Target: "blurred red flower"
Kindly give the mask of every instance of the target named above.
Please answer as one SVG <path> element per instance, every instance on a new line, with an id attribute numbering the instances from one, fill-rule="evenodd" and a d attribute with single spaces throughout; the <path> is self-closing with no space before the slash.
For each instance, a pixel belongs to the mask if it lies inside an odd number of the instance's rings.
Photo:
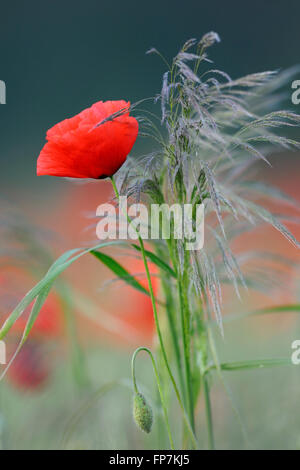
<path id="1" fill-rule="evenodd" d="M 39 389 L 47 383 L 51 376 L 53 365 L 53 355 L 49 353 L 48 348 L 52 341 L 57 339 L 61 336 L 63 329 L 63 315 L 60 303 L 58 298 L 52 294 L 49 297 L 40 312 L 35 322 L 27 340 L 14 360 L 8 370 L 8 377 L 11 383 L 17 387 L 23 389 L 32 390 Z M 13 349 L 15 350 L 19 340 L 26 326 L 30 309 L 29 307 L 16 322 L 12 329 L 12 339 L 15 344 Z"/>
<path id="2" fill-rule="evenodd" d="M 47 354 L 42 345 L 30 339 L 24 344 L 19 354 L 16 357 L 8 370 L 8 377 L 11 383 L 17 388 L 25 390 L 34 390 L 39 389 L 47 383 L 51 373 L 51 367 Z"/>
<path id="3" fill-rule="evenodd" d="M 63 332 L 63 314 L 61 302 L 58 296 L 52 293 L 48 297 L 35 322 L 27 340 L 17 355 L 7 371 L 7 375 L 9 382 L 19 389 L 32 391 L 41 388 L 46 385 L 52 374 L 53 368 L 53 350 L 52 343 L 56 345 Z M 19 286 L 32 282 L 31 275 L 24 270 L 11 266 L 5 266 L 5 274 L 0 274 L 0 317 L 12 311 L 21 295 L 19 291 L 24 289 Z M 30 305 L 15 323 L 7 339 L 9 350 L 13 353 L 16 349 L 26 325 L 31 309 L 32 305 Z"/>
<path id="4" fill-rule="evenodd" d="M 8 370 L 8 377 L 11 383 L 19 388 L 30 390 L 39 389 L 46 385 L 51 376 L 53 368 L 53 355 L 49 353 L 48 348 L 52 341 L 58 339 L 61 335 L 63 331 L 63 314 L 59 299 L 54 294 L 50 294 L 39 314 L 35 322 L 28 338 Z M 30 310 L 30 308 L 15 322 L 12 332 L 16 336 L 20 337 L 25 328 Z"/>
<path id="5" fill-rule="evenodd" d="M 43 340 L 57 338 L 62 334 L 63 330 L 63 318 L 62 307 L 59 298 L 55 294 L 51 293 L 48 297 L 39 314 L 36 319 L 30 334 Z M 24 331 L 28 320 L 29 314 L 33 305 L 33 303 L 26 309 L 22 316 L 18 318 L 13 327 L 13 331 L 20 333 Z"/>
<path id="6" fill-rule="evenodd" d="M 0 270 L 0 319 L 4 316 L 3 321 L 8 314 L 15 308 L 20 298 L 25 294 L 27 289 L 31 286 L 34 281 L 31 274 L 22 268 L 6 264 L 2 274 Z M 49 294 L 34 324 L 30 334 L 43 339 L 55 338 L 61 335 L 63 331 L 63 313 L 61 301 L 58 295 L 54 293 Z M 12 328 L 12 332 L 19 335 L 24 331 L 33 303 L 32 303 L 17 320 Z"/>
<path id="7" fill-rule="evenodd" d="M 138 133 L 138 121 L 129 115 L 130 102 L 116 101 L 98 102 L 71 118 L 58 123 L 47 132 L 47 141 L 38 158 L 37 165 L 37 175 L 48 175 L 65 177 L 98 179 L 104 177 L 111 176 L 121 167 L 134 144 Z"/>

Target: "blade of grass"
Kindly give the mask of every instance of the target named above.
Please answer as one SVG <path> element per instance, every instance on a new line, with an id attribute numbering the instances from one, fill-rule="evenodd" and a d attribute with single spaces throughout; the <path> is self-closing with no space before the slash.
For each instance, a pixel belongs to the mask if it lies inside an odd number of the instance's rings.
<path id="1" fill-rule="evenodd" d="M 226 323 L 230 323 L 231 321 L 240 320 L 249 317 L 260 315 L 270 314 L 283 313 L 283 312 L 290 313 L 300 313 L 300 304 L 292 304 L 288 305 L 282 305 L 264 308 L 240 314 L 232 315 L 225 316 L 223 320 L 225 324 Z"/>
<path id="2" fill-rule="evenodd" d="M 270 367 L 283 366 L 292 365 L 291 358 L 278 358 L 276 359 L 271 359 L 253 360 L 236 362 L 228 363 L 221 363 L 219 366 L 221 370 L 226 371 L 238 371 L 242 370 L 261 369 Z M 216 364 L 211 364 L 213 365 L 208 366 L 205 372 L 206 374 L 212 370 L 216 369 Z"/>
<path id="3" fill-rule="evenodd" d="M 176 274 L 174 270 L 166 263 L 154 253 L 148 250 L 144 250 L 147 257 L 151 262 L 164 271 L 169 275 L 176 279 Z M 141 252 L 141 247 L 135 244 L 131 244 L 132 247 L 138 251 Z"/>
<path id="4" fill-rule="evenodd" d="M 121 243 L 117 241 L 111 241 L 102 243 L 82 251 L 78 254 L 74 255 L 71 259 L 67 259 L 81 249 L 70 250 L 57 259 L 51 266 L 46 274 L 25 296 L 5 321 L 0 331 L 0 339 L 4 338 L 10 330 L 17 319 L 21 316 L 24 311 L 33 301 L 46 287 L 54 282 L 57 277 L 75 261 L 86 254 L 98 249 L 114 245 Z"/>
<path id="5" fill-rule="evenodd" d="M 124 267 L 110 256 L 99 251 L 91 250 L 91 254 L 95 257 L 111 270 L 115 274 L 121 279 L 134 288 L 139 291 L 149 296 L 149 292 L 137 281 L 135 277 L 130 274 Z"/>
<path id="6" fill-rule="evenodd" d="M 21 339 L 17 348 L 15 352 L 10 360 L 8 364 L 0 376 L 0 381 L 3 379 L 12 363 L 26 341 L 30 332 L 41 309 L 47 298 L 53 284 L 48 284 L 37 297 L 35 301 L 28 319 Z"/>

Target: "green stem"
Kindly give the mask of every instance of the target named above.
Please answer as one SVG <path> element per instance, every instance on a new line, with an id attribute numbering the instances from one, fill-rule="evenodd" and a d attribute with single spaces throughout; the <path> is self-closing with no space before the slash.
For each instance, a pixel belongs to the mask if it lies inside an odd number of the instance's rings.
<path id="1" fill-rule="evenodd" d="M 175 380 L 172 372 L 170 368 L 166 352 L 164 345 L 160 327 L 158 317 L 154 294 L 152 284 L 151 277 L 145 252 L 144 243 L 138 231 L 136 231 L 140 245 L 143 260 L 145 268 L 153 311 L 155 323 L 156 328 L 161 349 L 165 364 L 171 381 L 185 421 L 191 436 L 194 445 L 197 446 L 197 441 L 192 427 L 186 414 L 182 400 Z M 111 180 L 116 196 L 119 201 L 119 193 L 114 179 L 112 175 Z M 131 223 L 131 219 L 129 217 L 127 213 L 126 216 L 129 223 Z"/>
<path id="2" fill-rule="evenodd" d="M 181 318 L 181 322 L 183 338 L 184 358 L 186 378 L 187 397 L 188 401 L 188 407 L 189 417 L 193 431 L 195 427 L 194 420 L 193 400 L 192 383 L 190 365 L 190 348 L 189 327 L 188 323 L 189 319 L 189 315 L 187 315 L 184 297 L 183 287 L 181 278 L 178 279 L 179 289 L 180 306 Z"/>
<path id="3" fill-rule="evenodd" d="M 162 285 L 166 300 L 166 310 L 172 341 L 174 350 L 177 369 L 179 378 L 180 386 L 183 396 L 184 404 L 186 400 L 185 397 L 186 393 L 185 392 L 184 379 L 182 367 L 180 346 L 177 335 L 176 324 L 176 318 L 174 317 L 174 313 L 172 293 L 169 285 L 167 280 L 162 275 Z"/>
<path id="4" fill-rule="evenodd" d="M 192 378 L 190 366 L 190 331 L 189 326 L 190 318 L 190 314 L 187 295 L 186 288 L 186 273 L 188 268 L 187 265 L 188 261 L 187 259 L 186 252 L 184 252 L 184 271 L 182 275 L 179 268 L 176 268 L 177 280 L 178 285 L 179 289 L 179 294 L 180 314 L 183 343 L 184 360 L 186 381 L 186 390 L 188 411 L 189 419 L 193 430 L 195 433 L 194 410 L 194 405 L 192 383 Z M 178 254 L 176 254 L 176 249 L 173 245 L 172 248 L 174 251 L 173 258 L 175 257 L 177 266 L 179 266 Z"/>
<path id="5" fill-rule="evenodd" d="M 176 270 L 179 289 L 180 310 L 181 318 L 181 324 L 183 341 L 184 357 L 186 382 L 188 413 L 190 422 L 193 430 L 195 433 L 194 407 L 193 387 L 190 360 L 190 320 L 191 318 L 187 292 L 189 279 L 188 281 L 189 258 L 187 251 L 183 246 L 184 254 L 184 259 L 182 272 L 181 273 L 179 255 L 175 251 L 175 257 L 178 268 Z M 186 196 L 183 181 L 182 171 L 180 169 L 177 174 L 177 183 L 178 199 L 182 205 L 185 201 Z"/>
<path id="6" fill-rule="evenodd" d="M 189 333 L 188 328 L 189 328 L 187 315 L 185 305 L 183 289 L 182 283 L 181 279 L 178 278 L 180 307 L 181 323 L 183 342 L 184 361 L 186 380 L 187 397 L 189 417 L 193 431 L 195 431 L 194 411 L 193 400 L 192 380 L 191 376 L 190 359 L 190 344 Z"/>
<path id="7" fill-rule="evenodd" d="M 213 425 L 212 414 L 210 396 L 209 386 L 208 382 L 207 377 L 205 374 L 203 377 L 204 395 L 205 401 L 205 405 L 207 424 L 208 429 L 209 449 L 214 451 L 215 447 L 214 440 Z"/>
<path id="8" fill-rule="evenodd" d="M 148 348 L 144 347 L 139 347 L 134 353 L 132 359 L 132 376 L 135 393 L 139 393 L 136 381 L 135 368 L 135 361 L 137 354 L 141 351 L 147 352 L 151 359 L 154 371 L 156 378 L 157 385 L 160 396 L 166 426 L 171 447 L 172 451 L 175 449 L 173 440 L 169 424 L 167 409 L 162 389 L 161 383 L 158 372 L 154 357 L 152 353 Z"/>

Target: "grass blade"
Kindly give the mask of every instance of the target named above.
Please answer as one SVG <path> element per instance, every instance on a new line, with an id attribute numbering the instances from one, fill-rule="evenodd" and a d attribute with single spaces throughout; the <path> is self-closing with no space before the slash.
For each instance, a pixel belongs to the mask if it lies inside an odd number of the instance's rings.
<path id="1" fill-rule="evenodd" d="M 270 307 L 263 308 L 258 310 L 247 312 L 240 314 L 232 315 L 228 315 L 223 319 L 224 323 L 229 323 L 235 320 L 240 320 L 249 317 L 261 315 L 272 314 L 276 314 L 285 312 L 288 313 L 300 313 L 300 304 L 290 304 L 286 305 L 282 305 Z"/>
<path id="2" fill-rule="evenodd" d="M 176 274 L 174 270 L 166 263 L 154 253 L 150 251 L 146 250 L 145 249 L 145 253 L 147 257 L 151 262 L 164 271 L 169 275 L 176 279 Z M 138 251 L 141 252 L 141 248 L 137 245 L 136 244 L 132 244 L 131 246 Z"/>
<path id="3" fill-rule="evenodd" d="M 65 253 L 54 262 L 46 274 L 25 296 L 5 321 L 0 331 L 0 340 L 5 337 L 12 327 L 17 319 L 21 316 L 24 311 L 45 288 L 53 283 L 57 277 L 75 261 L 86 254 L 98 249 L 121 243 L 117 241 L 112 241 L 110 242 L 105 242 L 84 250 L 78 253 L 79 249 L 71 250 Z M 70 259 L 68 259 L 71 255 L 77 253 Z"/>
<path id="4" fill-rule="evenodd" d="M 94 256 L 106 266 L 115 274 L 121 279 L 134 288 L 139 291 L 149 296 L 148 290 L 141 285 L 136 279 L 136 278 L 129 273 L 124 267 L 110 256 L 98 251 L 92 250 L 90 253 Z"/>
<path id="5" fill-rule="evenodd" d="M 243 370 L 260 369 L 279 366 L 283 366 L 292 365 L 291 358 L 278 358 L 276 359 L 271 359 L 253 360 L 236 362 L 228 363 L 221 363 L 220 366 L 221 370 L 228 371 L 238 371 Z M 206 369 L 206 373 L 216 368 L 217 365 L 213 364 Z"/>

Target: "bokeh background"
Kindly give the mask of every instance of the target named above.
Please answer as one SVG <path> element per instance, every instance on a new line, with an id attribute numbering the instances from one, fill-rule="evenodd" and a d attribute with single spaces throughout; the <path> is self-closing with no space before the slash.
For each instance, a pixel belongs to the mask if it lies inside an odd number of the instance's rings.
<path id="1" fill-rule="evenodd" d="M 47 268 L 53 256 L 91 240 L 94 236 L 91 218 L 98 204 L 111 198 L 111 188 L 105 183 L 83 185 L 49 177 L 35 177 L 36 159 L 44 142 L 46 130 L 57 122 L 75 114 L 99 100 L 127 99 L 133 102 L 156 95 L 160 88 L 164 65 L 157 56 L 145 56 L 145 51 L 154 46 L 171 58 L 186 39 L 200 36 L 210 30 L 218 31 L 222 42 L 211 50 L 210 58 L 233 78 L 253 72 L 284 69 L 299 64 L 300 38 L 300 4 L 298 0 L 246 1 L 185 0 L 139 2 L 135 0 L 107 2 L 93 0 L 13 1 L 1 3 L 0 28 L 0 79 L 7 83 L 7 105 L 0 105 L 1 139 L 0 205 L 1 251 L 0 288 L 0 318 L 5 316 Z M 75 325 L 62 314 L 64 307 L 55 295 L 51 298 L 23 356 L 16 364 L 13 372 L 0 383 L 0 441 L 3 448 L 152 448 L 164 448 L 167 438 L 159 433 L 159 417 L 150 437 L 141 436 L 131 419 L 130 354 L 136 346 L 153 343 L 151 308 L 147 299 L 116 282 L 111 282 L 111 275 L 94 260 L 84 260 L 67 275 L 66 282 L 80 292 L 80 298 L 76 299 L 77 311 L 71 310 L 69 317 L 76 317 Z M 228 391 L 216 382 L 213 391 L 214 412 L 218 448 L 300 448 L 300 415 L 298 411 L 299 367 L 226 375 Z M 292 340 L 300 338 L 300 324 L 296 314 L 276 314 L 263 319 L 253 319 L 226 326 L 225 342 L 220 341 L 220 354 L 223 360 L 239 360 L 243 358 L 289 356 Z M 270 248 L 293 261 L 297 269 L 287 268 L 284 276 L 289 288 L 279 288 L 274 297 L 249 295 L 241 305 L 229 298 L 226 313 L 246 311 L 251 308 L 289 302 L 299 302 L 298 253 L 271 230 L 261 229 L 242 242 Z M 274 156 L 272 170 L 259 167 L 260 177 L 273 182 L 300 201 L 300 154 L 281 154 Z M 85 400 L 104 384 L 121 379 L 122 383 L 114 386 L 83 410 L 80 419 L 71 419 Z M 140 382 L 153 389 L 152 372 L 146 360 L 140 371 Z M 123 256 L 122 261 L 134 274 L 143 270 L 139 263 Z M 287 104 L 295 112 L 300 112 L 300 107 L 291 104 L 291 84 L 286 84 Z M 22 327 L 20 323 L 10 341 L 12 352 Z M 132 153 L 141 153 L 147 144 L 139 140 Z M 68 334 L 76 328 L 79 349 Z M 289 227 L 299 238 L 300 232 L 295 223 L 288 223 Z M 204 425 L 203 411 L 200 404 L 198 421 Z M 203 432 L 202 443 L 206 447 L 206 436 Z"/>

